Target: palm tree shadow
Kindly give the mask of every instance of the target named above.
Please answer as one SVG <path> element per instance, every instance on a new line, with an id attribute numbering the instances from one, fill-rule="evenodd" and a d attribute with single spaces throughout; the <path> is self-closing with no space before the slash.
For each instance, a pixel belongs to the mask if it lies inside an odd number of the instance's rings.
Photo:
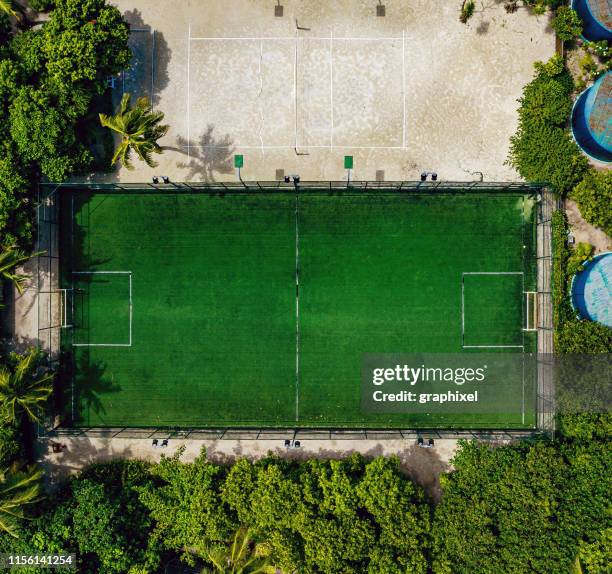
<path id="1" fill-rule="evenodd" d="M 191 180 L 198 179 L 205 182 L 216 182 L 216 174 L 227 174 L 233 172 L 232 159 L 235 149 L 231 137 L 227 134 L 220 138 L 216 138 L 213 133 L 215 127 L 209 123 L 207 128 L 197 141 L 188 141 L 182 137 L 177 138 L 177 145 L 182 149 L 189 147 L 190 151 L 190 159 L 186 162 L 178 162 L 177 167 L 188 170 L 187 179 Z"/>
<path id="2" fill-rule="evenodd" d="M 90 413 L 94 412 L 98 417 L 107 413 L 101 398 L 101 394 L 118 393 L 122 388 L 106 372 L 106 367 L 102 361 L 92 361 L 89 350 L 85 350 L 78 353 L 73 353 L 72 360 L 64 360 L 61 364 L 65 365 L 62 376 L 68 384 L 63 384 L 64 393 L 61 400 L 64 412 L 71 412 L 72 424 L 84 423 L 89 424 Z M 74 405 L 74 412 L 70 411 Z"/>
<path id="3" fill-rule="evenodd" d="M 140 10 L 134 9 L 124 12 L 123 17 L 130 25 L 131 31 L 129 44 L 133 55 L 132 60 L 128 68 L 124 73 L 127 80 L 126 91 L 131 92 L 134 98 L 141 96 L 147 96 L 153 105 L 159 104 L 161 94 L 167 86 L 169 82 L 168 70 L 172 54 L 162 32 L 146 23 Z M 115 95 L 116 103 L 120 100 L 123 91 L 118 89 Z"/>

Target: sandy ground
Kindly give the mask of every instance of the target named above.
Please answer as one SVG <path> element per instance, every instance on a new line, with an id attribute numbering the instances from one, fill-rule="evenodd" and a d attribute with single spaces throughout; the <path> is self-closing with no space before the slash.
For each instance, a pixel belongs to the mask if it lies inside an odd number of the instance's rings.
<path id="1" fill-rule="evenodd" d="M 589 224 L 583 219 L 575 202 L 571 200 L 566 200 L 566 213 L 571 229 L 571 233 L 575 236 L 576 243 L 583 242 L 589 243 L 595 247 L 596 254 L 611 250 L 612 248 L 612 239 L 607 236 L 605 232 Z"/>
<path id="2" fill-rule="evenodd" d="M 415 440 L 389 440 L 380 442 L 373 440 L 303 440 L 299 449 L 286 449 L 281 440 L 187 440 L 171 439 L 167 448 L 154 448 L 150 439 L 143 439 L 67 437 L 62 436 L 52 441 L 47 439 L 39 441 L 39 460 L 45 468 L 48 484 L 51 488 L 70 475 L 95 462 L 102 462 L 120 458 L 135 458 L 156 462 L 164 455 L 172 456 L 181 445 L 186 446 L 182 460 L 191 461 L 200 454 L 202 447 L 207 448 L 208 457 L 215 462 L 226 464 L 242 457 L 254 460 L 265 456 L 271 452 L 280 456 L 297 459 L 316 458 L 341 458 L 351 453 L 358 452 L 369 458 L 384 455 L 396 455 L 400 458 L 402 469 L 417 482 L 436 500 L 439 495 L 439 475 L 452 469 L 450 463 L 457 446 L 457 439 L 436 439 L 434 448 L 428 449 L 417 446 Z M 62 453 L 52 453 L 51 442 L 59 442 L 67 446 Z"/>
<path id="3" fill-rule="evenodd" d="M 167 148 L 156 169 L 139 163 L 134 171 L 122 169 L 110 176 L 94 176 L 98 180 L 148 183 L 153 175 L 168 175 L 174 181 L 236 180 L 232 155 L 244 154 L 243 179 L 272 181 L 282 174 L 299 174 L 303 180 L 344 180 L 343 155 L 354 155 L 353 180 L 390 180 L 417 180 L 422 170 L 437 170 L 440 180 L 465 180 L 514 181 L 519 176 L 504 163 L 517 121 L 517 98 L 533 73 L 533 61 L 546 60 L 554 53 L 555 43 L 548 16 L 535 16 L 524 8 L 509 16 L 500 0 L 482 0 L 467 26 L 458 21 L 461 0 L 386 0 L 386 17 L 377 17 L 375 0 L 282 0 L 283 17 L 274 17 L 274 2 L 265 0 L 208 0 L 205 5 L 197 0 L 116 0 L 116 4 L 132 24 L 135 70 L 124 85 L 136 95 L 148 95 L 164 114 L 171 130 L 162 142 Z M 117 82 L 118 97 L 124 83 Z"/>

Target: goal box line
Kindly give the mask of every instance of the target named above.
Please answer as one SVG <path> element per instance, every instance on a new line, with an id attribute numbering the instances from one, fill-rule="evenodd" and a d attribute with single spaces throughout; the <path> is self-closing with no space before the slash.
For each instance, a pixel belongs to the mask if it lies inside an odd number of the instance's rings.
<path id="1" fill-rule="evenodd" d="M 520 344 L 498 344 L 468 345 L 465 344 L 465 335 L 466 331 L 465 326 L 466 323 L 465 318 L 465 276 L 522 276 L 522 293 L 525 294 L 524 287 L 524 279 L 525 273 L 522 271 L 475 271 L 473 272 L 462 272 L 461 287 L 461 319 L 462 323 L 461 328 L 461 347 L 464 349 L 522 349 L 524 352 L 524 342 Z M 523 316 L 521 319 L 521 331 L 531 331 L 524 327 L 525 321 Z M 523 308 L 521 314 L 524 315 Z"/>
<path id="2" fill-rule="evenodd" d="M 118 270 L 110 270 L 108 271 L 73 271 L 72 276 L 88 276 L 111 275 L 123 275 L 128 277 L 128 288 L 129 292 L 128 301 L 128 311 L 129 315 L 128 324 L 128 343 L 78 343 L 72 342 L 73 347 L 132 347 L 133 304 L 132 299 L 133 290 L 132 281 L 132 271 Z M 73 298 L 73 317 L 74 315 L 74 296 Z M 72 291 L 75 291 L 73 279 L 73 284 Z M 74 330 L 74 325 L 72 327 Z"/>

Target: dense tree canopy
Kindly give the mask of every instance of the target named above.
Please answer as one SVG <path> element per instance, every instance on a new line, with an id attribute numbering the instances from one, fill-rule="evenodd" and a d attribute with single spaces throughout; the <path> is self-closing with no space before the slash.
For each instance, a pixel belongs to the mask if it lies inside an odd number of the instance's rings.
<path id="1" fill-rule="evenodd" d="M 493 448 L 485 444 L 467 443 L 453 460 L 456 471 L 442 478 L 443 499 L 435 514 L 433 572 L 441 574 L 474 574 L 569 572 L 579 553 L 582 543 L 591 544 L 600 537 L 609 526 L 611 478 L 609 445 L 595 442 L 588 444 L 528 444 Z"/>
<path id="2" fill-rule="evenodd" d="M 80 562 L 79 573 L 106 573 L 154 574 L 163 572 L 165 564 L 180 557 L 198 567 L 214 568 L 211 559 L 227 550 L 238 533 L 248 533 L 248 539 L 258 546 L 267 561 L 285 572 L 379 574 L 435 573 L 472 574 L 567 572 L 578 560 L 585 574 L 603 574 L 610 557 L 606 540 L 610 508 L 611 454 L 606 440 L 578 441 L 522 443 L 500 446 L 474 442 L 463 443 L 453 462 L 454 470 L 441 478 L 443 498 L 434 508 L 421 491 L 400 469 L 396 457 L 381 457 L 368 461 L 356 454 L 341 460 L 289 461 L 270 456 L 254 463 L 241 458 L 227 467 L 211 463 L 204 453 L 192 463 L 182 462 L 179 457 L 163 458 L 159 465 L 132 460 L 93 466 L 72 479 L 41 505 L 38 519 L 21 524 L 20 539 L 8 542 L 0 536 L 0 551 L 41 552 L 77 552 Z"/>
<path id="3" fill-rule="evenodd" d="M 38 28 L 13 32 L 5 15 L 0 15 L 0 183 L 0 247 L 18 243 L 27 248 L 33 240 L 33 208 L 36 181 L 41 177 L 60 182 L 73 174 L 84 173 L 92 168 L 93 156 L 87 145 L 91 140 L 92 127 L 97 123 L 97 109 L 93 109 L 95 100 L 105 89 L 107 77 L 117 73 L 126 67 L 131 57 L 128 46 L 129 26 L 124 22 L 119 11 L 104 0 L 57 0 L 39 3 L 41 8 L 53 7 L 48 21 Z"/>
<path id="4" fill-rule="evenodd" d="M 545 64 L 540 63 L 536 65 L 536 78 L 524 88 L 523 95 L 519 102 L 519 126 L 517 132 L 511 139 L 509 162 L 525 180 L 552 184 L 554 190 L 560 194 L 565 194 L 580 182 L 588 167 L 588 161 L 571 138 L 567 128 L 572 104 L 572 80 L 560 56 L 555 56 Z"/>

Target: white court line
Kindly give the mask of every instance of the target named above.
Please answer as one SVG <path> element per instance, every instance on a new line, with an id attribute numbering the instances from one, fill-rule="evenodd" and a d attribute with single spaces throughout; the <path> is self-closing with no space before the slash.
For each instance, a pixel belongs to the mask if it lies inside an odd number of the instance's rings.
<path id="1" fill-rule="evenodd" d="M 151 107 L 153 110 L 154 90 L 155 66 L 155 29 L 151 30 L 152 37 L 151 60 L 151 96 L 150 101 Z"/>
<path id="2" fill-rule="evenodd" d="M 72 343 L 72 347 L 132 347 L 132 328 L 133 316 L 132 293 L 132 271 L 91 271 L 85 272 L 73 271 L 72 275 L 127 275 L 129 279 L 129 343 Z"/>
<path id="3" fill-rule="evenodd" d="M 190 147 L 191 143 L 190 138 L 191 129 L 190 112 L 190 68 L 191 34 L 191 24 L 189 21 L 188 28 L 188 40 L 187 63 L 187 128 L 187 149 L 188 161 L 190 161 Z"/>
<path id="4" fill-rule="evenodd" d="M 225 148 L 227 146 L 210 144 L 203 146 L 191 144 L 190 137 L 190 49 L 191 41 L 248 41 L 261 43 L 260 50 L 263 50 L 263 41 L 291 41 L 295 43 L 294 86 L 295 93 L 294 146 L 284 145 L 280 146 L 274 145 L 244 146 L 234 143 L 235 148 L 246 149 L 257 149 L 263 152 L 267 149 L 298 149 L 297 69 L 298 61 L 298 40 L 313 41 L 328 41 L 330 45 L 330 145 L 312 145 L 304 146 L 308 149 L 326 149 L 333 150 L 334 148 L 347 149 L 376 150 L 406 150 L 406 136 L 405 132 L 406 122 L 405 79 L 405 32 L 403 31 L 401 37 L 343 37 L 334 36 L 331 29 L 329 37 L 299 37 L 297 28 L 294 37 L 191 37 L 191 24 L 189 24 L 187 64 L 187 106 L 188 140 L 186 146 L 179 146 L 187 149 L 187 155 L 189 160 L 191 147 Z M 403 108 L 402 146 L 375 146 L 335 145 L 334 141 L 333 72 L 333 41 L 369 41 L 394 42 L 402 40 L 402 76 Z"/>
<path id="5" fill-rule="evenodd" d="M 461 343 L 461 347 L 465 349 L 468 348 L 480 348 L 484 349 L 489 348 L 520 348 L 524 350 L 524 333 L 522 333 L 523 343 L 522 345 L 464 345 L 465 335 L 465 289 L 464 276 L 469 275 L 523 275 L 523 286 L 524 284 L 524 272 L 462 272 L 461 311 L 462 324 Z M 522 324 L 521 329 L 522 331 Z"/>
<path id="6" fill-rule="evenodd" d="M 296 186 L 295 197 L 295 231 L 296 235 L 295 252 L 295 270 L 296 292 L 296 378 L 295 382 L 296 404 L 296 410 L 295 419 L 297 423 L 299 419 L 299 347 L 300 343 L 299 304 L 299 194 Z"/>
<path id="7" fill-rule="evenodd" d="M 464 349 L 485 349 L 506 348 L 511 348 L 524 349 L 524 345 L 462 345 L 461 348 Z"/>
<path id="8" fill-rule="evenodd" d="M 333 28 L 330 32 L 330 36 L 329 40 L 330 44 L 330 120 L 331 124 L 330 131 L 330 144 L 329 149 L 332 150 L 333 148 L 334 124 L 334 118 L 333 95 L 333 40 L 334 42 L 333 33 Z"/>
<path id="9" fill-rule="evenodd" d="M 295 37 L 213 37 L 190 37 L 190 41 L 267 41 L 295 41 Z M 376 41 L 389 42 L 402 40 L 402 37 L 339 37 L 335 36 L 333 40 L 342 41 Z M 329 41 L 329 37 L 318 37 L 308 36 L 299 38 L 301 40 Z"/>
<path id="10" fill-rule="evenodd" d="M 406 96 L 405 75 L 406 77 L 405 68 L 405 32 L 406 31 L 402 30 L 402 89 L 403 111 L 402 138 L 402 147 L 406 147 Z"/>
<path id="11" fill-rule="evenodd" d="M 258 110 L 260 119 L 260 123 L 258 132 L 258 136 L 260 140 L 260 147 L 263 154 L 264 152 L 264 143 L 262 135 L 262 130 L 263 130 L 265 121 L 260 98 L 263 93 L 264 88 L 263 83 L 262 67 L 263 59 L 263 42 L 260 42 L 260 47 L 258 69 L 258 73 L 260 80 L 260 89 L 257 97 L 258 103 Z"/>
<path id="12" fill-rule="evenodd" d="M 298 81 L 297 77 L 298 59 L 298 30 L 297 27 L 295 31 L 294 66 L 293 74 L 294 76 L 294 87 L 293 85 L 294 93 L 294 147 L 296 154 L 298 149 Z M 263 46 L 263 40 L 261 45 Z"/>
<path id="13" fill-rule="evenodd" d="M 403 146 L 364 146 L 344 145 L 334 144 L 333 146 L 329 145 L 310 145 L 304 146 L 305 148 L 322 149 L 329 149 L 332 147 L 342 149 L 346 149 L 397 150 L 402 150 L 406 148 Z M 234 143 L 232 144 L 234 148 L 247 149 L 293 149 L 293 146 L 289 145 L 267 145 L 247 146 Z M 212 148 L 227 149 L 227 145 L 206 144 L 204 145 L 198 144 L 190 146 L 196 148 Z M 186 144 L 178 147 L 187 148 Z"/>

